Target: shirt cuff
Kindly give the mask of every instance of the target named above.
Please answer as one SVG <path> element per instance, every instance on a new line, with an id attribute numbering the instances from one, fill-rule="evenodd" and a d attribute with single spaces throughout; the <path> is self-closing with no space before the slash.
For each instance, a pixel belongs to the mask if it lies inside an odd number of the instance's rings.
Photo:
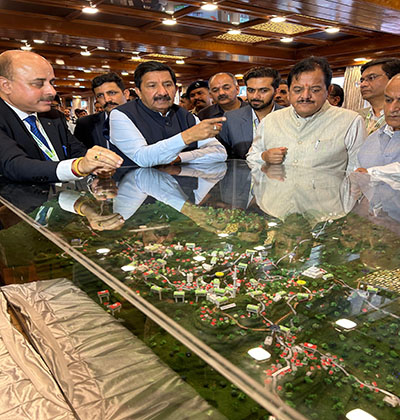
<path id="1" fill-rule="evenodd" d="M 72 168 L 72 164 L 75 159 L 68 159 L 59 162 L 56 169 L 56 174 L 58 179 L 63 182 L 74 181 L 82 178 L 83 177 L 78 177 L 74 175 L 71 168 Z"/>
<path id="2" fill-rule="evenodd" d="M 59 195 L 58 201 L 61 208 L 66 211 L 72 213 L 76 213 L 75 208 L 74 210 L 74 205 L 76 202 L 81 196 L 80 192 L 68 190 L 66 191 L 62 191 Z"/>

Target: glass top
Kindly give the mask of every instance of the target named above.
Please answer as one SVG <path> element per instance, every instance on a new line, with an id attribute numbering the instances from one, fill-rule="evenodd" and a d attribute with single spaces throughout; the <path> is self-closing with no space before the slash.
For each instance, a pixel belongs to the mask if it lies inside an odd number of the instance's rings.
<path id="1" fill-rule="evenodd" d="M 195 165 L 120 170 L 112 180 L 88 179 L 75 184 L 30 186 L 3 182 L 0 189 L 1 201 L 17 212 L 23 212 L 32 225 L 94 273 L 241 388 L 278 418 L 355 419 L 358 414 L 384 420 L 399 418 L 400 374 L 400 312 L 399 303 L 400 281 L 400 180 L 393 176 L 341 173 L 284 166 L 275 166 L 249 169 L 244 161 L 232 161 L 207 167 Z"/>

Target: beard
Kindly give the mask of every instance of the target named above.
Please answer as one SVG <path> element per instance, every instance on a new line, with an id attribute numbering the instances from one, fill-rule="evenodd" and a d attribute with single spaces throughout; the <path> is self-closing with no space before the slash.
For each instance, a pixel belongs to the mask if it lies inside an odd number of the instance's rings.
<path id="1" fill-rule="evenodd" d="M 273 101 L 273 97 L 271 97 L 271 98 L 268 102 L 256 101 L 249 101 L 249 105 L 255 110 L 260 110 L 264 109 L 269 106 L 270 106 Z"/>

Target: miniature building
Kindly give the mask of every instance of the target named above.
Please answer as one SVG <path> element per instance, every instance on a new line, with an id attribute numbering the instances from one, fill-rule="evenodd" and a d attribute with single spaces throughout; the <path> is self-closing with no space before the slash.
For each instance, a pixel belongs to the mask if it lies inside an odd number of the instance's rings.
<path id="1" fill-rule="evenodd" d="M 246 307 L 246 311 L 249 313 L 253 313 L 257 315 L 259 314 L 260 309 L 260 305 L 256 305 L 248 304 Z"/>
<path id="2" fill-rule="evenodd" d="M 185 292 L 183 291 L 174 291 L 173 296 L 175 300 L 176 303 L 178 300 L 182 300 L 180 301 L 184 302 L 185 296 Z"/>
<path id="3" fill-rule="evenodd" d="M 120 312 L 122 306 L 120 302 L 116 302 L 116 303 L 108 305 L 107 307 L 111 312 L 113 316 L 115 312 Z"/>
<path id="4" fill-rule="evenodd" d="M 195 292 L 196 302 L 198 302 L 199 297 L 205 297 L 207 295 L 207 291 L 204 289 L 196 289 Z"/>
<path id="5" fill-rule="evenodd" d="M 158 286 L 154 285 L 149 289 L 153 292 L 158 293 L 159 297 L 160 301 L 162 297 L 162 288 Z"/>
<path id="6" fill-rule="evenodd" d="M 264 349 L 260 347 L 256 347 L 249 350 L 248 353 L 251 357 L 258 361 L 263 361 L 267 360 L 271 358 L 271 354 L 267 351 Z"/>
<path id="7" fill-rule="evenodd" d="M 352 410 L 346 414 L 346 418 L 349 420 L 378 420 L 373 416 L 361 409 L 357 408 L 357 409 Z"/>
<path id="8" fill-rule="evenodd" d="M 313 266 L 311 267 L 310 267 L 302 273 L 302 275 L 315 279 L 320 278 L 327 273 L 326 271 L 320 268 Z"/>
<path id="9" fill-rule="evenodd" d="M 100 303 L 103 303 L 103 300 L 109 300 L 110 296 L 110 294 L 108 290 L 105 290 L 97 292 L 98 297 L 100 301 Z"/>
<path id="10" fill-rule="evenodd" d="M 336 321 L 336 325 L 337 325 L 342 328 L 346 330 L 350 330 L 355 328 L 357 325 L 355 322 L 347 319 L 340 319 Z"/>

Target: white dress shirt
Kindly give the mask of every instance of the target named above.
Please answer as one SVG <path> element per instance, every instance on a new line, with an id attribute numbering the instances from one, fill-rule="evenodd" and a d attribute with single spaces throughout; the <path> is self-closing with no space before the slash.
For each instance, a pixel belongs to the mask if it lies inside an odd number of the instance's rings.
<path id="1" fill-rule="evenodd" d="M 110 141 L 129 158 L 138 165 L 142 167 L 150 167 L 173 162 L 179 155 L 181 162 L 202 163 L 220 162 L 226 160 L 227 156 L 225 149 L 214 137 L 203 140 L 197 142 L 199 149 L 182 152 L 187 146 L 184 142 L 180 133 L 151 145 L 149 145 L 135 124 L 121 111 L 115 109 L 110 112 Z M 200 122 L 195 115 L 196 124 Z"/>

